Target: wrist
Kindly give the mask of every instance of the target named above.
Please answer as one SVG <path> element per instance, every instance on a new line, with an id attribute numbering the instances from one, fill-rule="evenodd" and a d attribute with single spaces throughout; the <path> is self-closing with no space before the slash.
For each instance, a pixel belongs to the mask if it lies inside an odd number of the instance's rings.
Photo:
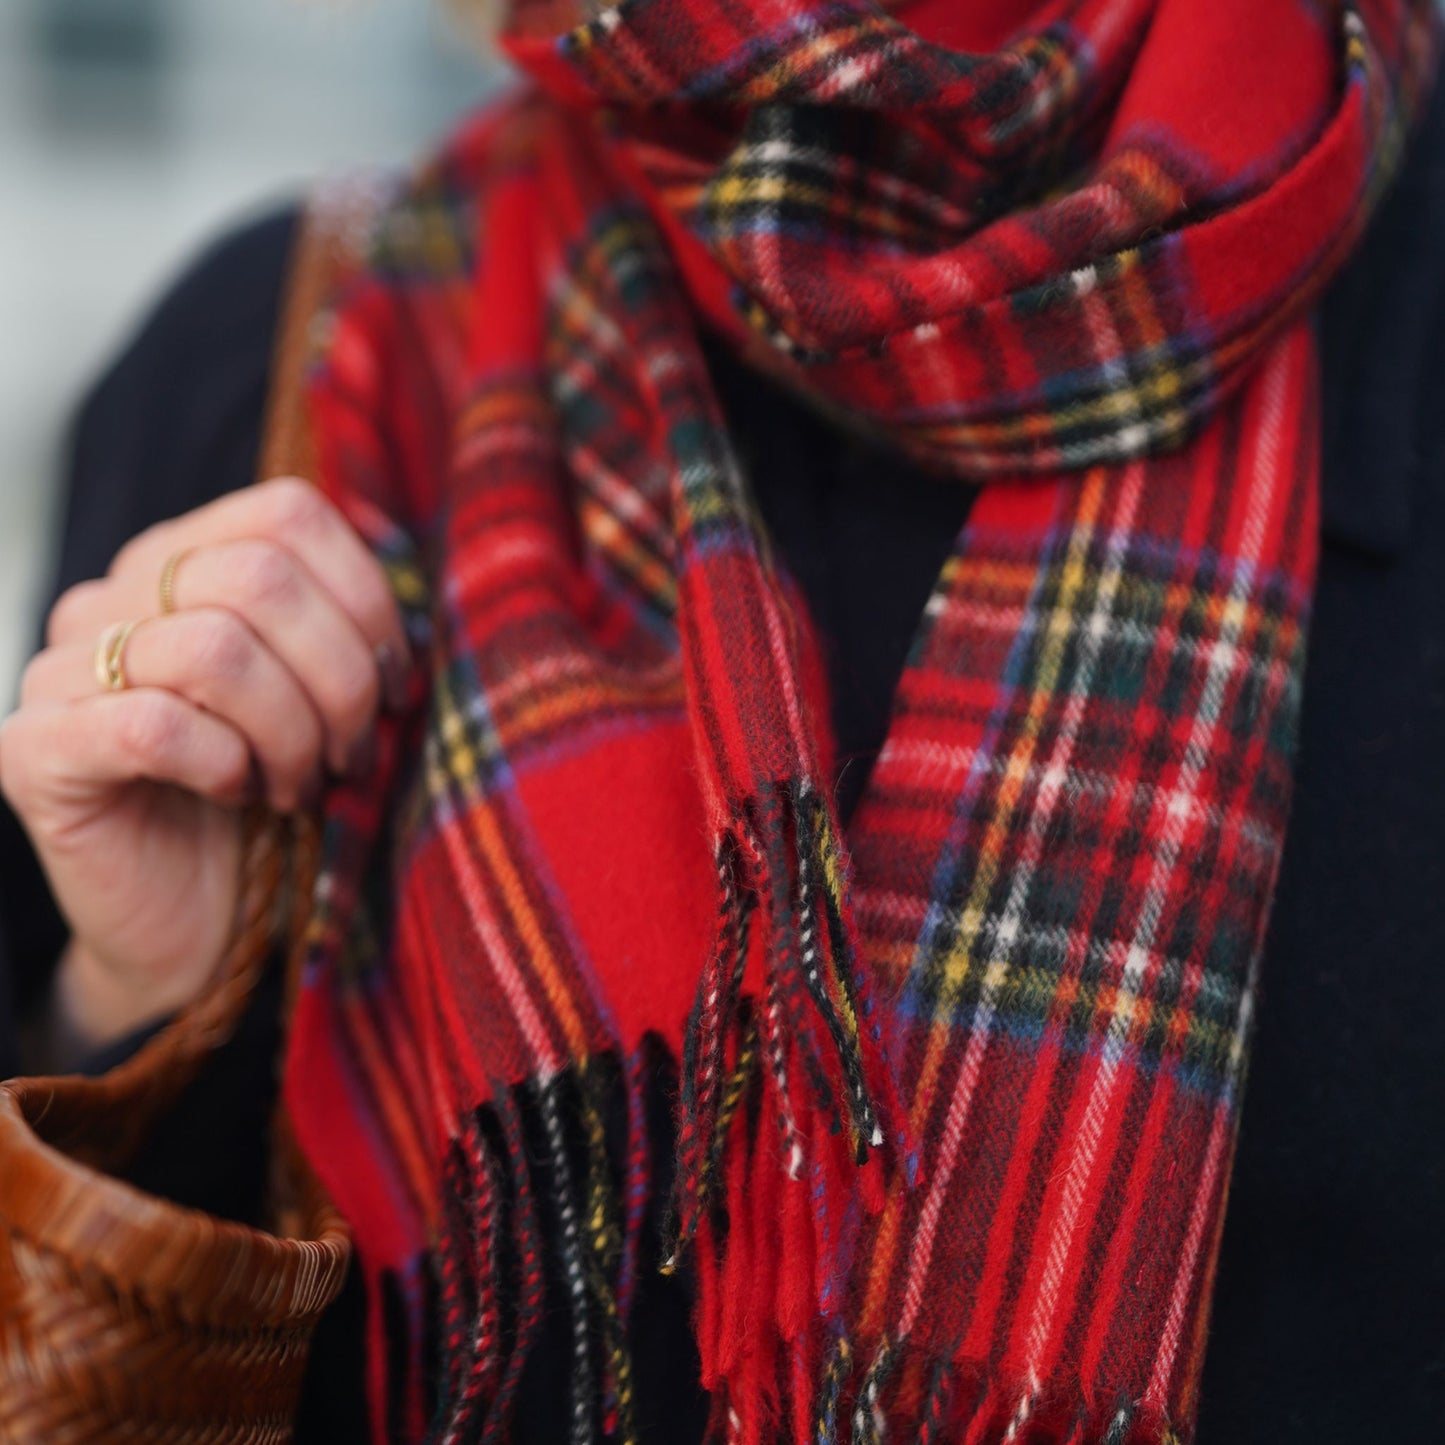
<path id="1" fill-rule="evenodd" d="M 155 1025 L 188 1001 L 175 990 L 142 987 L 112 966 L 80 940 L 72 938 L 61 955 L 44 1008 L 26 1031 L 24 1043 L 25 1065 L 29 1073 L 73 1072 L 102 1051 Z"/>

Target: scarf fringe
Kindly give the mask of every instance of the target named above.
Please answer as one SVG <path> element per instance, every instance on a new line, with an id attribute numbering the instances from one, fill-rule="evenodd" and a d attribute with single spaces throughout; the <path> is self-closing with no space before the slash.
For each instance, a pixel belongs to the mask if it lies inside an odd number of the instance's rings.
<path id="1" fill-rule="evenodd" d="M 785 1433 L 778 1400 L 747 1392 L 751 1381 L 724 1382 L 715 1391 L 705 1445 L 758 1445 L 788 1439 L 792 1445 L 953 1445 L 1183 1445 L 1184 1437 L 1160 1411 L 1130 1400 L 1084 1401 L 1071 1391 L 1043 1392 L 1014 1378 L 1002 1379 L 947 1358 L 892 1347 L 886 1340 L 877 1347 L 866 1370 L 860 1368 L 861 1355 L 840 1332 L 815 1355 L 811 1347 L 795 1352 L 796 1364 L 817 1363 L 817 1373 L 786 1372 L 791 1399 L 784 1402 L 791 1428 Z"/>
<path id="2" fill-rule="evenodd" d="M 449 1226 L 438 1254 L 443 1328 L 451 1338 L 470 1337 L 469 1352 L 449 1354 L 441 1409 L 450 1419 L 441 1439 L 444 1445 L 454 1445 L 475 1435 L 476 1425 L 500 1369 L 500 1336 L 496 1286 L 496 1264 L 498 1248 L 496 1182 L 478 1122 L 473 1117 L 449 1150 L 444 1183 Z M 457 1246 L 469 1245 L 463 1254 Z"/>
<path id="3" fill-rule="evenodd" d="M 782 786 L 738 810 L 739 821 L 724 832 L 715 851 L 718 891 L 716 939 L 685 1028 L 681 1071 L 678 1152 L 668 1253 L 663 1268 L 670 1272 L 697 1236 L 703 1211 L 716 1200 L 718 1173 L 738 1099 L 760 1057 L 771 1084 L 779 1163 L 791 1183 L 809 1180 L 825 1205 L 839 1196 L 831 1188 L 818 1191 L 819 1171 L 833 1172 L 835 1151 L 821 1141 L 846 1135 L 851 1163 L 861 1171 L 890 1146 L 897 1157 L 906 1157 L 901 1111 L 868 981 L 856 962 L 846 910 L 846 867 L 831 811 L 809 782 Z M 754 915 L 763 915 L 766 941 L 757 1012 L 745 1011 L 744 989 Z M 799 1121 L 805 1097 L 824 1126 L 821 1132 Z M 797 1075 L 806 1079 L 806 1092 L 796 1087 Z"/>
<path id="4" fill-rule="evenodd" d="M 718 916 L 716 940 L 685 1030 L 680 1083 L 679 1144 L 666 1272 L 676 1268 L 682 1251 L 693 1245 L 698 1282 L 698 1338 L 704 1386 L 716 1395 L 711 1438 L 749 1445 L 790 1437 L 800 1445 L 834 1439 L 837 1422 L 847 1420 L 842 1391 L 851 1356 L 837 1328 L 861 1203 L 866 1214 L 883 1208 L 885 1161 L 906 1159 L 899 1106 L 874 1003 L 853 951 L 846 905 L 846 868 L 835 820 L 820 794 L 806 781 L 782 786 L 740 808 L 717 848 Z M 753 918 L 761 918 L 762 956 L 754 985 L 747 989 Z"/>
<path id="5" fill-rule="evenodd" d="M 448 1365 L 427 1437 L 446 1445 L 507 1440 L 521 1373 L 541 1330 L 546 1304 L 546 1260 L 554 1260 L 572 1325 L 570 1445 L 593 1445 L 599 1438 L 636 1445 L 635 1400 L 628 1332 L 651 1169 L 641 1086 L 643 1063 L 640 1055 L 625 1064 L 623 1079 L 628 1118 L 621 1186 L 608 1154 L 603 1098 L 606 1083 L 587 1062 L 528 1091 L 535 1100 L 535 1128 L 529 1133 L 517 1101 L 498 1085 L 490 1103 L 472 1114 L 448 1153 L 447 1216 L 435 1253 L 441 1321 L 452 1345 L 442 1352 Z M 538 1206 L 544 1197 L 550 1204 L 555 1227 L 544 1229 Z M 516 1300 L 506 1319 L 499 1301 Z"/>
<path id="6" fill-rule="evenodd" d="M 850 1240 L 829 1234 L 823 1191 L 846 1187 L 871 1208 L 857 1184 L 882 1169 L 876 1152 L 860 1167 L 845 1134 L 827 1132 L 827 1113 L 807 1089 L 795 1100 L 795 1123 L 809 1149 L 807 1172 L 794 1180 L 780 1154 L 782 1101 L 764 1061 L 763 1025 L 748 998 L 740 998 L 735 1038 L 718 1081 L 708 1164 L 712 1193 L 699 1218 L 693 1248 L 702 1385 L 713 1395 L 706 1445 L 944 1445 L 1180 1445 L 1182 1438 L 1161 1414 L 1129 1401 L 1087 1401 L 939 1354 L 921 1342 L 856 1341 L 846 1336 L 839 1292 Z M 558 1277 L 572 1332 L 570 1445 L 637 1441 L 628 1320 L 651 1168 L 640 1086 L 645 1064 L 640 1052 L 615 1074 L 590 1061 L 517 1095 L 502 1089 L 470 1117 L 448 1153 L 448 1220 L 434 1256 L 440 1316 L 449 1335 L 468 1343 L 442 1353 L 449 1366 L 426 1437 L 450 1445 L 508 1439 L 519 1379 L 543 1323 L 547 1274 Z M 603 1094 L 614 1083 L 626 1093 L 628 1127 L 608 1144 Z"/>

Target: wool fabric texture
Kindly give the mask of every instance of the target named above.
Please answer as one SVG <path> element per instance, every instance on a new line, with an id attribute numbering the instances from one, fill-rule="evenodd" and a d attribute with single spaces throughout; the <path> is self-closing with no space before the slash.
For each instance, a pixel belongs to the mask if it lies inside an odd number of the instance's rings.
<path id="1" fill-rule="evenodd" d="M 563 0 L 520 0 L 505 40 L 526 81 L 360 221 L 317 342 L 311 396 L 320 479 L 386 563 L 418 651 L 409 710 L 383 727 L 377 777 L 332 792 L 284 1083 L 298 1138 L 354 1229 L 371 1294 L 370 1391 L 379 1440 L 501 1439 L 553 1272 L 570 1315 L 572 1441 L 637 1438 L 629 1339 L 648 1201 L 670 1195 L 665 1267 L 695 1273 L 695 1329 L 716 1442 L 1167 1442 L 1189 1438 L 1249 1036 L 1253 986 L 1285 825 L 1316 544 L 1319 419 L 1308 306 L 1357 238 L 1432 69 L 1436 30 L 1421 0 L 1052 0 L 633 0 L 583 13 Z M 702 359 L 704 329 L 835 417 L 982 491 L 921 617 L 882 753 L 846 831 L 838 818 L 822 644 L 770 549 Z M 676 1069 L 676 1138 L 649 1137 L 642 1094 L 655 1069 Z"/>

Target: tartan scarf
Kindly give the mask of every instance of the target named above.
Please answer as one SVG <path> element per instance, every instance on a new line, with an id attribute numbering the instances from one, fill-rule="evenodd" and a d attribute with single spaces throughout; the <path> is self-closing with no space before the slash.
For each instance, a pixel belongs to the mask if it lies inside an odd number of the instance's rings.
<path id="1" fill-rule="evenodd" d="M 1264 930 L 1285 828 L 1316 542 L 1319 421 L 1308 305 L 1348 252 L 1382 186 L 1434 59 L 1430 6 L 1405 0 L 1052 0 L 630 0 L 582 15 L 561 0 L 514 4 L 505 45 L 528 79 L 359 220 L 316 347 L 310 390 L 321 480 L 385 561 L 418 649 L 410 710 L 383 726 L 378 777 L 331 791 L 284 1087 L 296 1135 L 354 1228 L 370 1294 L 369 1387 L 378 1440 L 501 1439 L 549 1297 L 569 1316 L 572 1441 L 638 1438 L 629 1344 L 650 1203 L 668 1196 L 663 1268 L 692 1272 L 696 1340 L 717 1441 L 1177 1442 L 1190 1436 Z M 772 551 L 703 362 L 704 328 L 815 407 L 982 491 L 919 620 L 881 753 L 846 832 L 836 814 L 826 678 L 802 600 Z M 675 1136 L 650 1135 L 643 1098 L 658 1069 L 675 1073 Z"/>

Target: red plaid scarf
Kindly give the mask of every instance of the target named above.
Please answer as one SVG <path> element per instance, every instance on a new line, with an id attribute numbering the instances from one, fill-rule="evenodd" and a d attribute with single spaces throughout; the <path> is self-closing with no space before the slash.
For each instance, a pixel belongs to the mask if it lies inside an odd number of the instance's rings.
<path id="1" fill-rule="evenodd" d="M 501 1435 L 553 1269 L 572 1321 L 572 1439 L 635 1438 L 629 1331 L 653 1161 L 641 1104 L 644 1071 L 668 1055 L 680 1072 L 669 1267 L 696 1272 L 696 1335 L 718 1441 L 1175 1441 L 1189 1436 L 1249 1033 L 1252 987 L 1283 837 L 1315 547 L 1319 423 L 1307 305 L 1349 250 L 1379 189 L 1433 57 L 1429 5 L 1398 0 L 979 0 L 625 0 L 580 22 L 565 2 L 516 4 L 507 43 L 532 84 L 464 131 L 369 222 L 327 328 L 313 392 L 323 479 L 389 565 L 421 654 L 413 714 L 386 731 L 380 784 L 335 791 L 286 1083 L 298 1135 L 354 1227 L 372 1293 L 372 1396 L 379 1436 L 456 1442 Z M 846 834 L 831 803 L 832 749 L 820 652 L 749 496 L 698 346 L 705 325 L 822 409 L 984 489 L 920 620 L 882 754 Z M 625 1138 L 607 1129 L 609 1089 L 626 1094 Z"/>

